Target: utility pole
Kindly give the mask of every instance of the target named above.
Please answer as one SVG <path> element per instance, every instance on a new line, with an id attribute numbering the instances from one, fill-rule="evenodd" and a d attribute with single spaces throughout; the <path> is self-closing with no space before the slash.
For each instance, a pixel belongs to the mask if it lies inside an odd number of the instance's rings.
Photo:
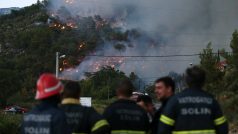
<path id="1" fill-rule="evenodd" d="M 108 102 L 109 100 L 109 86 L 107 86 L 108 92 Z"/>
<path id="2" fill-rule="evenodd" d="M 59 59 L 64 58 L 67 56 L 65 55 L 60 55 L 60 53 L 58 52 L 56 52 L 56 73 L 55 74 L 57 79 L 59 76 Z"/>
<path id="3" fill-rule="evenodd" d="M 107 86 L 108 94 L 108 100 L 109 102 L 110 95 L 109 86 Z M 109 82 L 106 84 L 109 85 L 110 81 L 111 81 L 110 76 L 108 80 Z"/>
<path id="4" fill-rule="evenodd" d="M 59 74 L 59 52 L 56 52 L 56 78 L 58 78 Z"/>

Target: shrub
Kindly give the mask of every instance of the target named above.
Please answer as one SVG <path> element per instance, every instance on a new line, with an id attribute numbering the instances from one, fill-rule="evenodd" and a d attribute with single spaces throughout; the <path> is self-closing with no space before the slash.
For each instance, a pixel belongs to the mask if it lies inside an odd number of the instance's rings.
<path id="1" fill-rule="evenodd" d="M 20 124 L 22 119 L 22 115 L 10 114 L 2 114 L 1 112 L 0 117 L 0 133 L 3 134 L 19 134 L 20 132 Z"/>

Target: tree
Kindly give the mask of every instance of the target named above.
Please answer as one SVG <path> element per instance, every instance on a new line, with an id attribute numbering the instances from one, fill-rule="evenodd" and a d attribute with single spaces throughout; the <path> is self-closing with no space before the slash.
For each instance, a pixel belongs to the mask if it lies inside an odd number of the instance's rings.
<path id="1" fill-rule="evenodd" d="M 138 79 L 138 76 L 133 72 L 131 72 L 129 76 L 129 77 L 131 81 L 136 81 L 134 80 Z"/>
<path id="2" fill-rule="evenodd" d="M 232 50 L 232 54 L 227 56 L 228 64 L 228 66 L 225 79 L 226 81 L 226 86 L 227 86 L 229 91 L 236 92 L 238 91 L 238 77 L 237 79 L 238 73 L 238 59 L 237 61 L 238 57 L 238 32 L 237 30 L 233 33 L 232 38 L 230 45 Z"/>
<path id="3" fill-rule="evenodd" d="M 125 45 L 118 43 L 120 44 L 117 44 L 113 47 L 116 49 L 121 53 L 123 50 L 124 52 L 126 48 Z"/>
<path id="4" fill-rule="evenodd" d="M 87 77 L 86 79 L 81 81 L 80 83 L 82 87 L 82 89 L 83 95 L 88 96 L 92 96 L 93 98 L 100 99 L 105 99 L 114 97 L 116 95 L 115 92 L 116 85 L 122 80 L 127 79 L 129 79 L 124 73 L 118 70 L 115 70 L 115 68 L 109 67 L 105 67 L 100 70 L 100 71 L 93 73 L 87 73 Z"/>
<path id="5" fill-rule="evenodd" d="M 237 30 L 233 33 L 232 38 L 230 45 L 230 46 L 232 50 L 232 63 L 234 67 L 234 69 L 238 70 L 238 59 L 237 61 L 238 57 L 238 31 Z"/>
<path id="6" fill-rule="evenodd" d="M 232 53 L 228 53 L 223 50 L 222 53 L 214 54 L 210 42 L 206 49 L 204 49 L 200 56 L 201 60 L 201 67 L 205 69 L 207 74 L 207 81 L 205 87 L 207 90 L 217 97 L 217 98 L 222 105 L 227 118 L 228 118 L 230 122 L 237 124 L 238 124 L 237 120 L 238 116 L 233 113 L 237 113 L 238 111 L 236 104 L 238 100 L 238 47 L 238 34 L 237 30 L 232 34 L 232 39 L 230 43 L 230 46 L 232 50 Z M 220 55 L 224 57 L 226 59 L 227 65 L 224 71 L 219 70 L 218 65 L 220 61 Z"/>
<path id="7" fill-rule="evenodd" d="M 224 84 L 223 80 L 224 72 L 220 71 L 218 65 L 220 61 L 219 60 L 219 55 L 214 53 L 212 48 L 211 47 L 212 44 L 210 42 L 200 55 L 200 59 L 201 59 L 200 63 L 201 67 L 205 70 L 207 75 L 207 79 L 205 87 L 205 89 L 211 93 L 216 95 L 222 92 L 223 90 Z"/>
<path id="8" fill-rule="evenodd" d="M 227 89 L 223 96 L 222 101 L 224 105 L 225 112 L 228 113 L 227 115 L 229 119 L 237 124 L 238 124 L 237 117 L 238 119 L 238 116 L 233 114 L 238 112 L 238 109 L 236 105 L 238 100 L 238 59 L 238 32 L 237 30 L 233 33 L 231 43 L 230 41 L 230 46 L 232 50 L 232 54 L 228 55 L 227 58 L 228 62 L 228 66 L 225 77 L 224 76 L 225 85 L 226 89 Z"/>

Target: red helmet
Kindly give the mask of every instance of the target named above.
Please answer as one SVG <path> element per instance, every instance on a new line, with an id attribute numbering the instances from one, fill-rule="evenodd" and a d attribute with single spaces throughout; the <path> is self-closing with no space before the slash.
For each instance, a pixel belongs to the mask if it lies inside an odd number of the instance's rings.
<path id="1" fill-rule="evenodd" d="M 50 97 L 55 95 L 60 94 L 60 93 L 63 89 L 63 86 L 61 82 L 52 74 L 44 73 L 46 74 L 42 74 L 39 78 L 37 82 L 37 90 L 36 94 L 35 99 L 39 100 Z"/>

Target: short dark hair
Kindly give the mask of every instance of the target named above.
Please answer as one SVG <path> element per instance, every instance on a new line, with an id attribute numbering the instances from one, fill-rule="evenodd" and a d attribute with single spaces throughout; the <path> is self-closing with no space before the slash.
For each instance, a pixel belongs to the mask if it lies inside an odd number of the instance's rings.
<path id="1" fill-rule="evenodd" d="M 164 83 L 166 87 L 171 87 L 172 91 L 175 92 L 175 83 L 171 77 L 167 76 L 166 77 L 162 77 L 156 80 L 155 83 L 163 82 Z"/>
<path id="2" fill-rule="evenodd" d="M 78 82 L 70 81 L 68 81 L 65 85 L 63 93 L 63 98 L 79 98 L 80 97 L 81 89 L 81 88 Z"/>
<path id="3" fill-rule="evenodd" d="M 200 88 L 203 87 L 206 79 L 206 74 L 205 70 L 204 70 L 201 68 L 197 66 L 195 66 L 188 68 L 186 71 L 185 76 L 185 80 L 188 86 L 191 87 L 196 87 Z"/>
<path id="4" fill-rule="evenodd" d="M 120 82 L 117 87 L 117 92 L 121 95 L 126 96 L 124 97 L 128 97 L 132 96 L 132 94 L 135 88 L 134 87 L 134 86 L 130 80 L 124 80 Z"/>
<path id="5" fill-rule="evenodd" d="M 137 99 L 137 102 L 141 102 L 141 101 L 145 103 L 146 104 L 152 104 L 153 103 L 151 97 L 147 95 L 139 95 Z"/>

